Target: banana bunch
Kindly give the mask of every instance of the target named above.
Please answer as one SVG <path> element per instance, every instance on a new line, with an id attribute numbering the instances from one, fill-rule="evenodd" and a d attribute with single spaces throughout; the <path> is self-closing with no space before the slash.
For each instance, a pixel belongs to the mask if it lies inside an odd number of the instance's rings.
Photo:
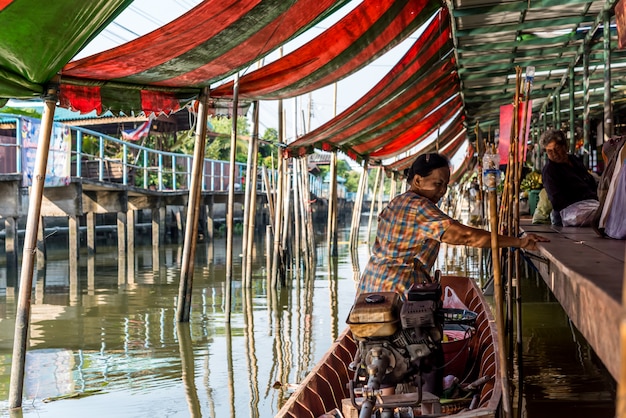
<path id="1" fill-rule="evenodd" d="M 526 175 L 526 177 L 521 181 L 520 188 L 523 190 L 538 190 L 543 187 L 541 173 L 537 172 L 538 171 L 533 171 Z"/>

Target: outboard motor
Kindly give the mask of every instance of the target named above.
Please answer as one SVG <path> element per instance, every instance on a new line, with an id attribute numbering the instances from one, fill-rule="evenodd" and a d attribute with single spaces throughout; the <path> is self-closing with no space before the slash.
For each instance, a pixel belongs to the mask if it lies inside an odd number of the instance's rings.
<path id="1" fill-rule="evenodd" d="M 380 410 L 383 416 L 393 417 L 394 408 L 418 406 L 425 396 L 441 396 L 443 375 L 443 353 L 441 345 L 443 335 L 442 294 L 441 285 L 437 282 L 414 284 L 406 294 L 406 300 L 396 293 L 392 292 L 365 293 L 358 296 L 350 312 L 347 322 L 358 344 L 356 356 L 350 366 L 354 373 L 354 377 L 350 384 L 350 393 L 353 405 L 360 411 L 360 417 L 369 418 L 375 410 Z M 363 398 L 362 402 L 357 403 L 357 397 Z M 396 391 L 400 384 L 401 391 Z"/>

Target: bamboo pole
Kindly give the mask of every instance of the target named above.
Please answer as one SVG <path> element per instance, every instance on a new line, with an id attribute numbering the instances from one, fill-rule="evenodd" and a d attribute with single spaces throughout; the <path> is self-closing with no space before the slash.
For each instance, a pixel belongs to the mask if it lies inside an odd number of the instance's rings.
<path id="1" fill-rule="evenodd" d="M 179 287 L 179 291 L 177 307 L 177 318 L 179 322 L 188 322 L 190 315 L 193 280 L 194 258 L 197 239 L 197 233 L 198 215 L 201 197 L 202 174 L 203 170 L 206 140 L 209 90 L 205 87 L 200 97 L 198 111 L 198 121 L 196 127 L 192 173 L 187 211 L 187 219 L 185 230 Z"/>
<path id="2" fill-rule="evenodd" d="M 504 316 L 504 300 L 499 254 L 497 209 L 496 176 L 491 172 L 487 179 L 490 215 L 491 242 L 492 260 L 494 280 L 494 291 L 496 310 L 496 322 L 498 330 L 498 336 L 497 341 L 500 366 L 499 370 L 503 388 L 502 392 L 503 396 L 502 406 L 503 406 L 504 417 L 507 418 L 511 416 L 511 407 L 508 370 L 505 337 L 502 331 L 505 325 Z"/>
<path id="3" fill-rule="evenodd" d="M 328 215 L 327 238 L 327 244 L 330 257 L 338 257 L 337 242 L 338 238 L 337 229 L 338 204 L 337 187 L 337 152 L 335 149 L 331 154 L 330 177 L 330 182 L 328 204 Z M 338 85 L 335 81 L 333 92 L 333 117 L 336 117 L 337 113 L 337 99 Z"/>
<path id="4" fill-rule="evenodd" d="M 274 200 L 275 196 L 272 184 L 269 178 L 267 170 L 265 166 L 261 167 L 262 178 L 266 193 L 266 198 L 268 202 L 269 221 L 272 228 L 274 227 L 272 224 L 274 219 L 275 213 L 275 204 Z"/>
<path id="5" fill-rule="evenodd" d="M 516 227 L 516 220 L 519 216 L 519 198 L 518 181 L 520 168 L 519 165 L 519 107 L 521 95 L 521 69 L 518 65 L 516 68 L 516 84 L 513 107 L 513 118 L 511 126 L 510 147 L 508 167 L 507 172 L 510 172 L 508 188 L 509 192 L 509 203 L 507 213 L 506 233 L 513 236 L 517 236 Z M 512 250 L 509 248 L 507 260 L 507 311 L 507 321 L 506 332 L 510 336 L 512 345 L 513 329 L 513 291 L 514 285 L 513 272 L 516 268 L 514 261 L 516 258 Z"/>
<path id="6" fill-rule="evenodd" d="M 356 199 L 354 204 L 351 227 L 350 242 L 350 248 L 355 251 L 358 246 L 359 230 L 360 224 L 360 220 L 363 198 L 365 192 L 368 176 L 368 161 L 366 160 L 363 165 L 363 171 L 362 171 L 358 187 Z"/>
<path id="7" fill-rule="evenodd" d="M 283 181 L 285 165 L 280 146 L 284 145 L 284 135 L 283 102 L 279 99 L 278 106 L 278 127 L 279 125 L 278 136 L 279 150 L 277 156 L 277 170 L 276 189 L 274 226 L 274 237 L 272 253 L 273 253 L 272 260 L 271 281 L 272 289 L 276 289 L 278 280 L 279 266 L 282 261 L 281 254 L 282 231 L 283 211 L 284 207 L 283 203 L 284 183 Z"/>
<path id="8" fill-rule="evenodd" d="M 287 267 L 284 262 L 285 254 L 293 254 L 294 251 L 293 246 L 288 246 L 289 242 L 288 239 L 293 232 L 293 228 L 291 228 L 291 218 L 293 215 L 291 206 L 290 177 L 293 175 L 286 158 L 284 162 L 285 167 L 283 173 L 283 185 L 284 189 L 283 198 L 283 208 L 284 218 L 282 222 L 281 241 L 281 256 L 283 264 L 283 274 L 281 278 L 281 285 L 285 286 L 286 273 Z"/>
<path id="9" fill-rule="evenodd" d="M 28 339 L 33 273 L 36 253 L 37 234 L 39 226 L 41 207 L 52 130 L 57 97 L 58 80 L 53 80 L 53 84 L 48 87 L 44 99 L 44 111 L 42 118 L 31 188 L 29 199 L 29 205 L 24 243 L 15 326 L 9 394 L 9 409 L 21 408 L 23 391 L 25 362 Z"/>
<path id="10" fill-rule="evenodd" d="M 294 246 L 295 263 L 294 270 L 296 276 L 298 278 L 301 264 L 301 219 L 299 195 L 298 179 L 300 168 L 297 159 L 292 159 L 292 174 L 291 178 L 293 198 L 293 206 L 294 220 L 293 224 L 294 228 L 294 238 L 292 242 Z"/>
<path id="11" fill-rule="evenodd" d="M 253 143 L 255 139 L 253 134 L 248 144 L 245 185 L 244 198 L 243 228 L 242 237 L 242 261 L 243 284 L 245 287 L 247 275 L 246 268 L 247 251 L 248 247 L 247 243 L 248 237 L 248 227 L 250 220 L 251 207 L 250 203 L 252 191 L 250 187 L 251 172 L 252 168 L 252 163 L 254 156 L 254 148 Z M 258 129 L 258 101 L 253 101 L 253 127 Z"/>
<path id="12" fill-rule="evenodd" d="M 520 249 L 515 249 L 515 275 L 516 305 L 517 307 L 516 312 L 517 324 L 516 341 L 519 353 L 521 353 L 522 343 L 522 302 L 521 285 L 520 281 L 521 271 Z M 530 96 L 534 74 L 534 67 L 527 67 L 526 82 L 524 93 L 524 108 L 522 116 L 520 135 L 521 139 L 521 144 L 525 144 L 526 140 L 526 133 L 528 129 L 527 122 L 530 103 Z M 521 161 L 518 161 L 518 168 L 515 187 L 517 196 L 515 206 L 514 236 L 519 236 L 520 230 L 520 204 L 519 199 L 521 179 Z"/>
<path id="13" fill-rule="evenodd" d="M 307 237 L 308 267 L 310 272 L 314 270 L 315 262 L 315 238 L 313 224 L 313 216 L 310 195 L 310 179 L 308 171 L 308 160 L 306 156 L 302 161 L 303 169 L 305 174 L 303 178 L 303 193 L 306 197 L 304 200 L 305 218 Z"/>
<path id="14" fill-rule="evenodd" d="M 248 171 L 246 181 L 246 195 L 248 202 L 245 206 L 248 215 L 243 218 L 248 222 L 244 227 L 244 232 L 246 232 L 246 237 L 245 244 L 242 244 L 244 251 L 245 259 L 245 287 L 251 287 L 251 279 L 252 257 L 256 216 L 257 188 L 258 143 L 259 129 L 259 106 L 258 101 L 254 101 L 255 106 L 253 112 L 253 133 L 249 144 L 248 153 Z"/>
<path id="15" fill-rule="evenodd" d="M 336 232 L 337 222 L 337 152 L 335 149 L 331 155 L 329 182 L 328 210 L 327 229 L 327 246 L 330 257 L 336 257 L 338 254 L 336 247 L 337 236 Z"/>
<path id="16" fill-rule="evenodd" d="M 370 246 L 371 236 L 371 232 L 376 203 L 376 198 L 378 194 L 378 189 L 380 184 L 380 180 L 383 170 L 381 165 L 377 167 L 376 175 L 374 183 L 374 187 L 372 195 L 370 202 L 370 208 L 368 220 L 368 225 L 367 230 L 366 241 Z"/>
<path id="17" fill-rule="evenodd" d="M 307 204 L 309 200 L 310 194 L 306 186 L 307 182 L 306 179 L 308 176 L 308 169 L 306 161 L 306 157 L 301 157 L 294 162 L 299 165 L 297 181 L 299 201 L 297 203 L 299 206 L 300 214 L 300 218 L 298 221 L 301 225 L 300 245 L 302 256 L 304 261 L 303 264 L 306 271 L 309 271 L 310 265 L 310 258 L 308 228 L 308 213 Z M 306 278 L 306 273 L 301 276 Z"/>
<path id="18" fill-rule="evenodd" d="M 253 178 L 250 185 L 251 191 L 250 208 L 251 206 L 250 217 L 248 227 L 246 260 L 246 268 L 247 286 L 251 288 L 251 282 L 252 264 L 253 254 L 256 223 L 257 191 L 257 176 L 256 174 L 258 170 L 258 142 L 256 139 L 254 144 L 255 150 L 253 161 L 253 169 L 252 167 Z M 258 137 L 258 129 L 257 131 L 257 139 Z"/>
<path id="19" fill-rule="evenodd" d="M 225 277 L 226 281 L 225 298 L 225 318 L 227 323 L 230 323 L 232 300 L 231 301 L 233 273 L 232 271 L 233 263 L 234 203 L 236 152 L 237 130 L 238 108 L 239 80 L 239 73 L 236 72 L 233 87 L 233 108 L 232 121 L 231 144 L 229 166 L 229 177 L 228 200 L 226 218 L 227 229 L 226 250 L 226 273 Z"/>

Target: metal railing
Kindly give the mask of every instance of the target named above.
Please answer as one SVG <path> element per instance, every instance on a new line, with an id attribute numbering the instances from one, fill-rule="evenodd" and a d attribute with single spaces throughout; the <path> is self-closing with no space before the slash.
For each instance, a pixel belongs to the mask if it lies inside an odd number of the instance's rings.
<path id="1" fill-rule="evenodd" d="M 152 149 L 131 142 L 127 142 L 89 129 L 71 126 L 55 122 L 55 126 L 68 133 L 71 137 L 70 164 L 70 176 L 95 180 L 161 191 L 173 191 L 189 189 L 191 180 L 192 155 Z M 0 174 L 22 174 L 25 168 L 23 160 L 25 121 L 33 122 L 38 120 L 12 115 L 0 115 Z M 208 192 L 227 192 L 230 184 L 229 174 L 230 162 L 208 159 L 204 159 L 202 190 Z M 242 190 L 245 182 L 246 163 L 236 163 L 235 172 L 235 191 Z M 325 194 L 322 179 L 309 173 L 309 180 L 311 191 L 318 196 Z M 265 192 L 265 185 L 259 171 L 257 186 L 258 191 Z M 268 173 L 272 180 L 272 184 L 276 183 L 276 171 Z M 85 150 L 84 143 L 91 145 Z"/>

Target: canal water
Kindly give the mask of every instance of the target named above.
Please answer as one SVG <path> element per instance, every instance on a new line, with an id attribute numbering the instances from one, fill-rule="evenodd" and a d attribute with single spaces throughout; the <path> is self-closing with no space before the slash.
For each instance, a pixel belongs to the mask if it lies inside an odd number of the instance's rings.
<path id="1" fill-rule="evenodd" d="M 94 258 L 81 255 L 77 281 L 70 280 L 64 239 L 54 240 L 58 248 L 48 248 L 47 268 L 35 272 L 23 410 L 9 414 L 8 399 L 14 322 L 17 299 L 16 272 L 0 264 L 0 416 L 50 418 L 99 417 L 273 417 L 293 389 L 320 358 L 343 328 L 355 294 L 355 280 L 368 258 L 367 244 L 359 245 L 357 254 L 350 255 L 347 230 L 341 230 L 338 259 L 330 261 L 323 243 L 317 249 L 316 271 L 307 278 L 289 279 L 285 288 L 276 292 L 268 288 L 264 241 L 256 243 L 251 290 L 241 288 L 241 259 L 235 256 L 232 316 L 230 324 L 225 323 L 225 239 L 216 238 L 214 243 L 198 242 L 190 324 L 177 324 L 175 313 L 183 245 L 169 244 L 157 249 L 139 242 L 126 267 L 118 259 L 116 246 L 100 245 Z M 523 417 L 614 417 L 615 383 L 539 278 L 530 269 L 523 283 L 523 365 L 515 364 L 516 409 Z M 443 246 L 437 266 L 445 273 L 484 276 L 479 250 Z M 521 373 L 524 384 L 516 383 Z M 236 238 L 234 248 L 242 248 Z"/>

